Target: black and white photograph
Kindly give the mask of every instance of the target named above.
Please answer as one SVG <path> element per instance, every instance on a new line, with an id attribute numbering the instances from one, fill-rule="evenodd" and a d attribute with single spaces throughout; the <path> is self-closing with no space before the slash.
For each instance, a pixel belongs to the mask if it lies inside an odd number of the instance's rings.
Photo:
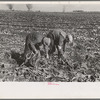
<path id="1" fill-rule="evenodd" d="M 0 1 L 0 99 L 96 99 L 100 98 L 100 39 L 100 1 L 12 1 Z"/>
<path id="2" fill-rule="evenodd" d="M 76 2 L 72 3 L 70 0 L 65 2 L 57 2 L 53 3 L 53 2 L 49 3 L 41 2 L 43 3 L 35 2 L 31 3 L 31 2 L 27 3 L 23 2 L 24 3 L 13 3 L 15 2 L 9 3 L 0 3 L 0 82 L 50 82 L 48 85 L 60 85 L 56 83 L 50 83 L 53 82 L 100 82 L 100 2 L 94 2 L 86 3 L 81 2 L 76 3 Z"/>

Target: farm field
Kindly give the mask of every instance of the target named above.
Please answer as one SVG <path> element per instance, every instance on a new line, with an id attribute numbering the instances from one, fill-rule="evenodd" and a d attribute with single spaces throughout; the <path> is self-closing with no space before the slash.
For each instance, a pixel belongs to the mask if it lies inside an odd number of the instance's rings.
<path id="1" fill-rule="evenodd" d="M 78 82 L 99 82 L 100 80 L 100 12 L 68 12 L 64 13 L 60 12 L 35 12 L 29 11 L 31 12 L 25 11 L 2 11 L 4 10 L 0 11 L 0 81 L 3 82 L 11 81 L 26 82 Z M 69 67 L 66 63 L 61 60 L 60 61 L 57 57 L 55 53 L 52 59 L 46 60 L 43 56 L 40 60 L 38 64 L 38 69 L 36 72 L 35 67 L 35 58 L 32 58 L 32 63 L 34 67 L 30 66 L 20 65 L 21 61 L 22 60 L 18 59 L 19 55 L 20 54 L 24 52 L 25 39 L 26 35 L 35 30 L 35 31 L 44 32 L 48 31 L 51 29 L 57 29 L 59 28 L 63 30 L 63 31 L 71 33 L 74 37 L 75 46 L 71 47 L 68 45 L 66 45 L 66 51 L 64 55 L 66 58 L 71 67 Z"/>

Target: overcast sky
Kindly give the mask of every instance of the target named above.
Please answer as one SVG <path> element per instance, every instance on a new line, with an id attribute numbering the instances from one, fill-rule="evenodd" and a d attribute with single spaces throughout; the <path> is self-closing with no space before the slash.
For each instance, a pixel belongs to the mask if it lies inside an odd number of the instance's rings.
<path id="1" fill-rule="evenodd" d="M 65 11 L 67 12 L 75 10 L 79 10 L 92 11 L 100 11 L 100 3 L 94 4 L 87 4 L 81 3 L 83 4 L 79 3 L 81 4 L 74 4 L 68 3 L 70 4 L 66 4 L 65 7 L 66 7 Z M 32 10 L 35 11 L 40 11 L 38 10 L 43 11 L 58 12 L 62 12 L 63 8 L 63 5 L 65 4 L 32 4 L 33 6 Z M 27 10 L 26 5 L 24 4 L 13 4 L 14 8 L 14 10 Z M 1 4 L 0 2 L 0 10 L 8 10 L 7 4 Z"/>

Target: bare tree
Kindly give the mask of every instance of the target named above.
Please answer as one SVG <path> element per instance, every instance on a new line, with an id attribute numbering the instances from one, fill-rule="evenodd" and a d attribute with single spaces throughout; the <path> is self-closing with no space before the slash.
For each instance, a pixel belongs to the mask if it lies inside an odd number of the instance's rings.
<path id="1" fill-rule="evenodd" d="M 64 6 L 63 4 L 63 12 L 65 12 L 66 8 L 65 4 Z"/>
<path id="2" fill-rule="evenodd" d="M 29 12 L 32 8 L 32 4 L 26 4 L 26 6 Z"/>
<path id="3" fill-rule="evenodd" d="M 9 9 L 9 10 L 13 10 L 13 4 L 7 4 L 7 5 Z"/>

